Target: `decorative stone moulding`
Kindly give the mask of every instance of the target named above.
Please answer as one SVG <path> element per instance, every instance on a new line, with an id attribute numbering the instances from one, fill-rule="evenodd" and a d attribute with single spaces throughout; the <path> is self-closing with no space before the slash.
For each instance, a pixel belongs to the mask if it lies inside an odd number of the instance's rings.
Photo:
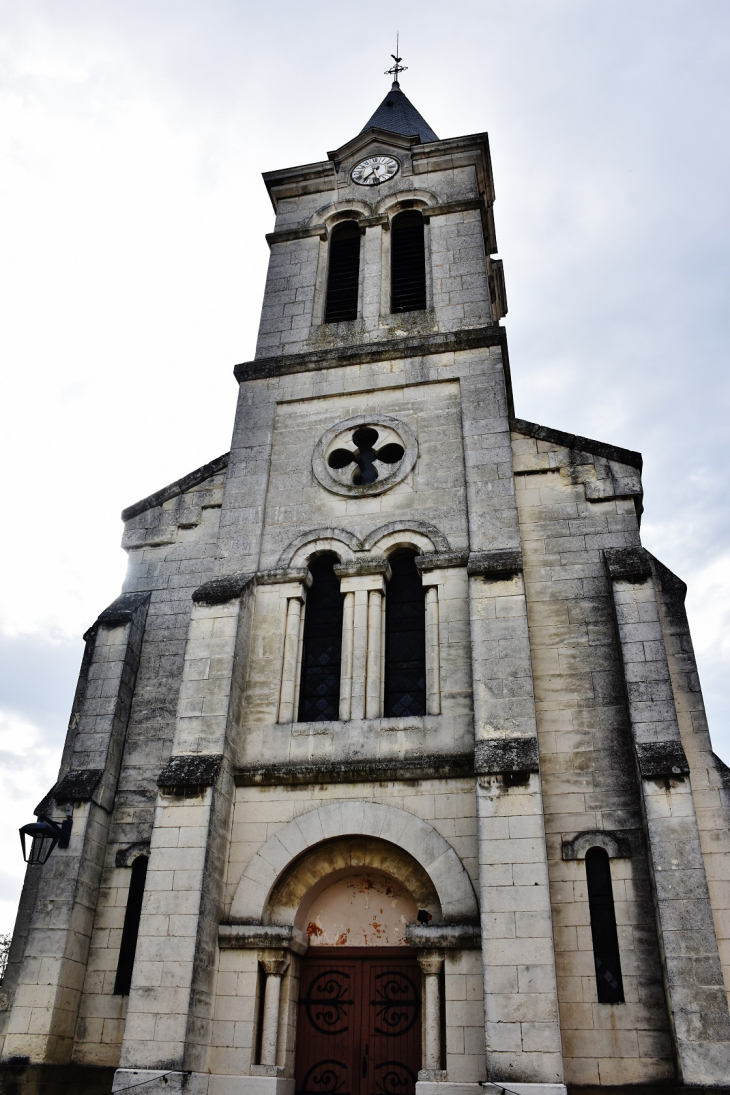
<path id="1" fill-rule="evenodd" d="M 612 580 L 624 580 L 634 583 L 640 583 L 652 576 L 651 557 L 645 549 L 639 547 L 635 548 L 626 548 L 604 549 L 604 556 L 609 576 Z"/>
<path id="2" fill-rule="evenodd" d="M 636 743 L 635 747 L 641 778 L 649 779 L 676 778 L 682 779 L 690 773 L 689 764 L 681 742 L 675 741 Z"/>
<path id="3" fill-rule="evenodd" d="M 497 774 L 510 775 L 518 773 L 539 773 L 538 744 L 536 738 L 529 738 L 499 738 L 476 741 L 475 746 L 475 773 L 480 774 Z"/>
<path id="4" fill-rule="evenodd" d="M 157 782 L 159 788 L 164 794 L 177 795 L 196 794 L 215 783 L 221 768 L 223 758 L 221 754 L 185 754 L 171 757 L 159 776 Z"/>
<path id="5" fill-rule="evenodd" d="M 135 859 L 141 856 L 149 857 L 150 853 L 150 845 L 149 841 L 138 841 L 123 847 L 117 850 L 115 858 L 115 867 L 131 867 Z"/>
<path id="6" fill-rule="evenodd" d="M 588 850 L 595 847 L 603 848 L 611 858 L 630 858 L 632 854 L 631 844 L 627 837 L 619 833 L 602 830 L 593 830 L 580 833 L 573 839 L 562 843 L 562 859 L 568 861 L 584 859 Z"/>
<path id="7" fill-rule="evenodd" d="M 255 575 L 248 573 L 238 573 L 213 579 L 196 589 L 191 596 L 194 603 L 207 606 L 213 606 L 226 603 L 240 597 L 246 589 L 255 579 Z"/>
<path id="8" fill-rule="evenodd" d="M 324 434 L 315 447 L 312 464 L 315 477 L 324 488 L 335 494 L 353 497 L 377 495 L 390 489 L 405 478 L 414 467 L 418 454 L 417 439 L 409 426 L 394 417 L 383 415 L 357 415 L 337 423 Z"/>
<path id="9" fill-rule="evenodd" d="M 523 561 L 520 549 L 514 550 L 500 550 L 470 553 L 468 558 L 467 571 L 470 576 L 479 576 L 500 579 L 510 577 L 523 571 Z"/>
<path id="10" fill-rule="evenodd" d="M 481 949 L 482 944 L 480 924 L 425 925 L 419 924 L 409 924 L 406 928 L 406 939 L 411 946 L 417 948 L 442 949 Z"/>

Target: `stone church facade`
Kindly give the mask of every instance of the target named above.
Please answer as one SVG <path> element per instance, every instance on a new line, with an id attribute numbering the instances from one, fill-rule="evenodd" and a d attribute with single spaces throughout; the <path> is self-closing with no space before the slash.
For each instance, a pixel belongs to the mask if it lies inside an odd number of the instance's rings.
<path id="1" fill-rule="evenodd" d="M 494 192 L 487 134 L 439 140 L 396 83 L 362 132 L 322 161 L 264 175 L 276 216 L 256 357 L 234 369 L 240 391 L 231 451 L 124 511 L 129 568 L 123 593 L 90 628 L 58 781 L 36 812 L 59 822 L 72 810 L 71 842 L 28 870 L 1 1004 L 5 1091 L 183 1091 L 201 1095 L 474 1095 L 481 1089 L 557 1095 L 568 1085 L 722 1086 L 730 1081 L 730 772 L 712 752 L 685 611 L 683 583 L 640 545 L 641 458 L 638 453 L 521 420 L 513 407 L 505 330 L 506 298 L 493 221 Z"/>

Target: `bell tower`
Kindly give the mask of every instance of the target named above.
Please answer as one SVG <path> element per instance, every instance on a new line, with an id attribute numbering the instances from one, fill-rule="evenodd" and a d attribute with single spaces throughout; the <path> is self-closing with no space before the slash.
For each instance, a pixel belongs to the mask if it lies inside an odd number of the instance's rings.
<path id="1" fill-rule="evenodd" d="M 326 162 L 263 175 L 277 216 L 274 232 L 267 236 L 272 252 L 256 358 L 383 342 L 414 335 L 433 336 L 495 325 L 507 310 L 501 262 L 492 257 L 497 250 L 492 211 L 494 193 L 487 135 L 442 142 L 408 99 L 396 79 L 386 97 L 358 135 L 329 154 Z M 410 264 L 423 263 L 421 295 L 392 299 L 399 289 L 398 272 L 407 277 Z M 347 313 L 328 307 L 328 292 L 338 291 L 349 293 Z M 350 254 L 346 287 L 338 266 Z"/>

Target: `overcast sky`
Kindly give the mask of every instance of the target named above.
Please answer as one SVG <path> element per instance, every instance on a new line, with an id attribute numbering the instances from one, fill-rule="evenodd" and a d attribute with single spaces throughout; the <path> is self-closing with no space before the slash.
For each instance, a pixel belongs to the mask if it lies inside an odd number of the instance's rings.
<path id="1" fill-rule="evenodd" d="M 55 779 L 82 650 L 81 634 L 119 591 L 125 568 L 119 512 L 127 505 L 228 450 L 236 393 L 231 367 L 253 355 L 273 217 L 260 172 L 320 160 L 359 131 L 389 89 L 386 69 L 400 29 L 404 90 L 441 138 L 489 130 L 497 191 L 496 222 L 509 299 L 507 325 L 517 412 L 523 418 L 643 451 L 645 491 L 644 544 L 689 584 L 688 606 L 716 750 L 730 762 L 730 544 L 728 540 L 728 364 L 730 3 L 723 0 L 407 0 L 262 4 L 238 0 L 5 0 L 0 13 L 0 318 L 4 492 L 0 571 L 0 931 L 11 930 L 23 871 L 17 831 Z"/>

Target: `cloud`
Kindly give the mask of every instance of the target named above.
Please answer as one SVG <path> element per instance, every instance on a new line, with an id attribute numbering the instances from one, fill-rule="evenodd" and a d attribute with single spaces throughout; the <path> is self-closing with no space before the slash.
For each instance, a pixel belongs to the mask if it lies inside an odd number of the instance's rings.
<path id="1" fill-rule="evenodd" d="M 14 711 L 0 708 L 0 854 L 4 868 L 0 876 L 0 934 L 12 931 L 16 908 L 25 871 L 18 834 L 18 827 L 34 819 L 32 811 L 55 781 L 59 763 L 59 735 L 50 728 L 38 725 Z"/>

